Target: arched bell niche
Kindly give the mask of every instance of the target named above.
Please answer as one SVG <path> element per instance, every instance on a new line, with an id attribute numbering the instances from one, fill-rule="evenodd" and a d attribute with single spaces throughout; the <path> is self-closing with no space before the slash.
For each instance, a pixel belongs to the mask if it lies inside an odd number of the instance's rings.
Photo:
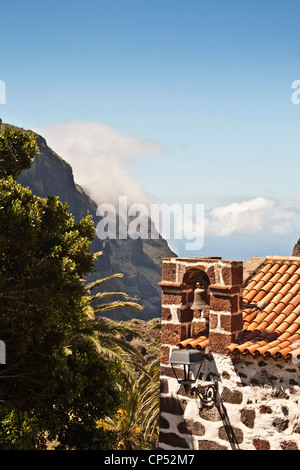
<path id="1" fill-rule="evenodd" d="M 194 292 L 198 282 L 206 292 L 208 300 L 209 302 L 209 287 L 211 283 L 209 278 L 207 274 L 204 270 L 195 268 L 187 268 L 182 280 L 182 304 L 181 311 L 187 313 L 191 319 L 203 320 L 202 325 L 197 325 L 202 329 L 206 327 L 209 315 L 209 309 L 201 311 L 191 309 L 194 299 Z"/>
<path id="2" fill-rule="evenodd" d="M 204 335 L 209 338 L 209 344 L 212 351 L 220 352 L 237 337 L 243 327 L 241 306 L 242 302 L 243 270 L 243 261 L 225 260 L 219 257 L 195 257 L 193 258 L 164 258 L 162 268 L 162 280 L 159 284 L 162 288 L 162 348 L 163 354 L 162 362 L 168 363 L 171 348 L 175 347 L 186 339 Z M 191 309 L 194 298 L 194 290 L 198 281 L 206 290 L 209 298 L 209 309 L 200 311 Z"/>

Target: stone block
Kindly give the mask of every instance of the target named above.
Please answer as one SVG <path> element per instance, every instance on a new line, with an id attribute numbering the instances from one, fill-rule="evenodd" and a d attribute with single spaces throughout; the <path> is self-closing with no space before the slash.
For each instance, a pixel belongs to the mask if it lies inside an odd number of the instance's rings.
<path id="1" fill-rule="evenodd" d="M 178 321 L 181 322 L 191 322 L 193 319 L 193 311 L 189 308 L 186 308 L 182 309 L 178 309 Z"/>
<path id="2" fill-rule="evenodd" d="M 163 345 L 161 347 L 161 359 L 160 357 L 161 364 L 167 364 L 169 360 L 170 354 L 170 350 L 169 346 Z"/>
<path id="3" fill-rule="evenodd" d="M 225 331 L 230 332 L 239 332 L 242 330 L 243 326 L 243 322 L 242 313 L 241 313 L 234 315 L 229 315 L 231 314 L 226 315 L 220 314 L 220 325 Z"/>
<path id="4" fill-rule="evenodd" d="M 160 401 L 161 407 L 162 410 L 166 413 L 167 413 L 178 416 L 183 416 L 184 412 L 186 408 L 187 404 L 186 400 L 183 400 L 173 396 L 167 396 L 165 397 L 161 397 Z"/>
<path id="5" fill-rule="evenodd" d="M 237 404 L 241 404 L 243 400 L 243 393 L 237 390 L 231 390 L 226 387 L 224 387 L 221 397 L 224 402 L 226 403 Z"/>
<path id="6" fill-rule="evenodd" d="M 167 444 L 167 445 L 175 448 L 176 449 L 188 449 L 189 447 L 185 439 L 174 433 L 170 432 L 160 432 L 159 437 L 159 444 Z"/>
<path id="7" fill-rule="evenodd" d="M 235 313 L 239 312 L 240 304 L 238 295 L 224 295 L 217 293 L 210 295 L 210 306 L 211 310 L 216 311 L 221 311 Z"/>
<path id="8" fill-rule="evenodd" d="M 207 440 L 199 440 L 198 443 L 198 450 L 218 450 L 216 451 L 223 450 L 228 450 L 228 447 L 223 446 L 213 441 Z"/>
<path id="9" fill-rule="evenodd" d="M 167 321 L 173 320 L 172 319 L 172 315 L 170 309 L 165 307 L 162 307 L 161 312 L 161 319 Z"/>
<path id="10" fill-rule="evenodd" d="M 162 304 L 165 305 L 181 305 L 182 301 L 182 294 L 180 293 L 164 292 L 163 290 L 162 295 Z"/>
<path id="11" fill-rule="evenodd" d="M 243 264 L 238 262 L 234 262 L 229 266 L 222 268 L 222 278 L 225 285 L 230 286 L 238 285 L 242 285 L 243 281 Z"/>
<path id="12" fill-rule="evenodd" d="M 163 345 L 168 345 L 175 346 L 181 341 L 185 339 L 186 339 L 186 332 L 187 330 L 186 325 L 178 324 L 174 324 L 168 323 L 170 324 L 163 324 L 161 336 L 161 341 Z"/>
<path id="13" fill-rule="evenodd" d="M 235 440 L 235 441 L 237 444 L 241 444 L 243 441 L 243 433 L 241 429 L 231 426 L 230 433 L 228 436 L 228 426 L 221 426 L 223 427 L 219 428 L 218 435 L 219 433 L 219 438 L 230 442 L 232 438 L 230 434 L 234 434 Z"/>
<path id="14" fill-rule="evenodd" d="M 295 442 L 291 441 L 283 441 L 280 445 L 282 449 L 282 450 L 289 451 L 293 450 L 291 451 L 299 450 L 298 447 L 298 446 Z"/>
<path id="15" fill-rule="evenodd" d="M 205 433 L 205 427 L 202 423 L 195 421 L 187 419 L 179 423 L 177 427 L 178 431 L 182 434 L 187 434 L 197 436 L 203 436 Z"/>
<path id="16" fill-rule="evenodd" d="M 170 263 L 165 262 L 162 266 L 162 281 L 165 282 L 176 282 L 176 263 L 168 262 Z"/>
<path id="17" fill-rule="evenodd" d="M 255 410 L 249 409 L 242 409 L 240 413 L 241 415 L 241 422 L 246 426 L 251 429 L 253 429 L 256 415 Z"/>
<path id="18" fill-rule="evenodd" d="M 214 332 L 210 332 L 209 335 L 209 341 L 211 352 L 224 353 L 226 347 L 227 347 L 233 342 L 234 336 L 235 335 Z"/>
<path id="19" fill-rule="evenodd" d="M 257 438 L 254 438 L 252 442 L 252 443 L 256 450 L 264 450 L 262 451 L 270 450 L 271 447 L 269 441 Z"/>
<path id="20" fill-rule="evenodd" d="M 209 322 L 209 328 L 210 330 L 214 330 L 218 327 L 219 315 L 217 313 L 211 312 L 210 311 Z"/>
<path id="21" fill-rule="evenodd" d="M 164 378 L 161 378 L 160 381 L 160 393 L 168 393 L 169 391 L 168 380 Z"/>
<path id="22" fill-rule="evenodd" d="M 214 284 L 216 281 L 215 267 L 214 266 L 210 266 L 207 270 L 206 273 L 209 278 L 210 282 L 210 284 Z"/>
<path id="23" fill-rule="evenodd" d="M 170 424 L 169 423 L 164 417 L 160 416 L 159 421 L 159 428 L 162 429 L 168 429 L 170 428 Z"/>

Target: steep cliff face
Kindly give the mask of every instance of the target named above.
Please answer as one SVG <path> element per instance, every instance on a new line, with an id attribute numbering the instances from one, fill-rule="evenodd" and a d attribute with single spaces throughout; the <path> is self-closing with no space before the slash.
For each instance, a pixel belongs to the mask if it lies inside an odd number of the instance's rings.
<path id="1" fill-rule="evenodd" d="M 19 178 L 19 182 L 23 185 L 30 187 L 33 193 L 41 197 L 45 197 L 48 195 L 57 195 L 62 202 L 67 202 L 69 207 L 69 211 L 73 214 L 76 220 L 83 218 L 86 214 L 88 210 L 96 211 L 96 205 L 85 193 L 80 186 L 75 184 L 71 166 L 49 148 L 44 138 L 38 136 L 37 141 L 40 152 L 39 158 L 35 159 L 30 169 L 24 171 Z"/>
<path id="2" fill-rule="evenodd" d="M 101 240 L 95 236 L 92 247 L 93 252 L 103 251 L 103 255 L 95 263 L 96 272 L 88 275 L 89 281 L 108 276 L 114 273 L 123 273 L 125 277 L 112 280 L 105 284 L 104 290 L 114 291 L 114 290 L 126 292 L 131 298 L 143 305 L 144 309 L 140 314 L 127 310 L 115 310 L 108 314 L 110 318 L 126 320 L 137 316 L 145 320 L 160 316 L 161 290 L 158 284 L 161 279 L 161 266 L 163 258 L 176 256 L 170 249 L 166 241 L 160 237 L 158 240 L 134 240 L 130 239 L 124 240 Z M 62 202 L 68 202 L 69 212 L 74 215 L 76 221 L 86 216 L 87 212 L 91 215 L 96 226 L 100 219 L 96 214 L 97 207 L 95 202 L 89 198 L 82 188 L 75 183 L 70 165 L 49 148 L 43 136 L 37 136 L 37 142 L 40 150 L 39 155 L 34 161 L 30 169 L 24 171 L 18 179 L 21 184 L 30 188 L 37 196 L 57 195 Z M 101 183 L 101 174 L 98 181 Z"/>

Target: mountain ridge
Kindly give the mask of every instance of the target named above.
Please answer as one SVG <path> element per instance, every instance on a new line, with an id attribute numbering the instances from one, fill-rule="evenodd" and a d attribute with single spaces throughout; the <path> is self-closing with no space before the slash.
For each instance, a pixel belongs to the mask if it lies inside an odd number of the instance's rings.
<path id="1" fill-rule="evenodd" d="M 176 255 L 169 247 L 166 241 L 160 235 L 158 239 L 139 239 L 135 240 L 128 238 L 124 240 L 117 239 L 101 240 L 96 236 L 93 241 L 91 248 L 93 254 L 102 250 L 103 254 L 95 263 L 95 272 L 88 274 L 85 279 L 89 282 L 118 273 L 122 273 L 123 277 L 110 280 L 105 285 L 105 290 L 125 292 L 129 297 L 142 305 L 145 309 L 139 313 L 124 309 L 117 309 L 106 314 L 107 317 L 119 320 L 129 320 L 133 318 L 140 318 L 146 320 L 160 317 L 161 299 L 161 290 L 158 284 L 161 279 L 161 264 L 164 257 L 176 257 Z M 41 197 L 58 196 L 59 200 L 68 204 L 68 212 L 72 213 L 76 222 L 83 218 L 89 213 L 96 227 L 101 218 L 96 215 L 97 205 L 88 195 L 81 186 L 75 182 L 71 165 L 48 146 L 44 137 L 32 131 L 22 129 L 25 132 L 33 132 L 36 136 L 39 153 L 29 169 L 24 170 L 18 179 L 19 183 L 30 188 L 34 194 Z M 9 127 L 13 129 L 20 129 L 10 124 L 2 124 L 2 129 Z M 101 185 L 101 174 L 98 179 Z"/>

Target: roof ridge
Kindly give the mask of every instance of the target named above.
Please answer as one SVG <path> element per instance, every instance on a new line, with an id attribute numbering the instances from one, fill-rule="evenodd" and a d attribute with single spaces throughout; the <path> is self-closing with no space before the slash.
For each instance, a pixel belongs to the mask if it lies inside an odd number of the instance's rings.
<path id="1" fill-rule="evenodd" d="M 273 256 L 269 255 L 265 257 L 266 260 L 281 261 L 285 262 L 286 261 L 296 261 L 300 262 L 300 256 L 278 256 L 280 255 Z"/>

